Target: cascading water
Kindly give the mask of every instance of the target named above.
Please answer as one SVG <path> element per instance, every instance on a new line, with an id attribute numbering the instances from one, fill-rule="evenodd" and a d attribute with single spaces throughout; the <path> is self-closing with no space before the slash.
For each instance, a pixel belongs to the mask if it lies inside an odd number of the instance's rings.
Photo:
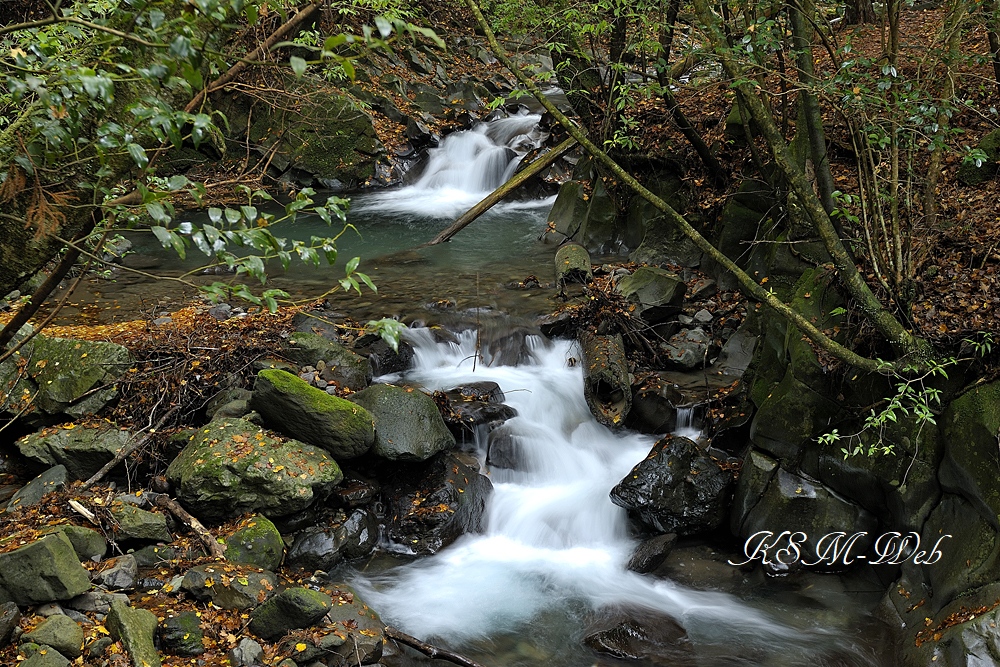
<path id="1" fill-rule="evenodd" d="M 614 433 L 597 423 L 584 403 L 582 370 L 569 360 L 580 355 L 573 342 L 527 339 L 529 362 L 514 367 L 473 361 L 478 353 L 474 331 L 461 334 L 459 343 L 435 343 L 427 329 L 409 332 L 416 349 L 415 367 L 405 378 L 428 389 L 445 389 L 467 381 L 497 381 L 518 416 L 508 421 L 522 454 L 521 470 L 485 469 L 494 485 L 484 534 L 466 535 L 438 554 L 372 577 L 358 576 L 356 582 L 366 600 L 391 623 L 421 638 L 433 638 L 470 652 L 487 665 L 581 666 L 594 664 L 595 656 L 580 645 L 584 625 L 604 611 L 619 610 L 675 619 L 686 628 L 694 653 L 685 664 L 738 665 L 867 664 L 856 655 L 844 661 L 844 638 L 830 630 L 785 624 L 727 594 L 694 590 L 627 571 L 624 566 L 635 544 L 629 537 L 626 513 L 610 502 L 608 492 L 648 452 L 654 440 L 646 435 Z"/>
<path id="2" fill-rule="evenodd" d="M 539 115 L 525 113 L 478 124 L 470 130 L 449 134 L 438 147 L 431 149 L 418 179 L 410 185 L 395 191 L 367 196 L 358 200 L 355 211 L 375 210 L 384 213 L 397 213 L 439 218 L 452 217 L 459 215 L 508 180 L 514 173 L 521 159 L 530 149 L 540 146 L 546 135 L 538 129 Z M 548 206 L 549 200 L 501 204 L 505 208 L 519 207 L 536 208 Z"/>

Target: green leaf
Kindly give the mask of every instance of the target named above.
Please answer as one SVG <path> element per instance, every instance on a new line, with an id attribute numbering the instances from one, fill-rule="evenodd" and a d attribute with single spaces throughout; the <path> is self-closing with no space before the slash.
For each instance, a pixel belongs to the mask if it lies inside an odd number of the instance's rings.
<path id="1" fill-rule="evenodd" d="M 355 275 L 363 281 L 365 285 L 369 287 L 372 291 L 377 293 L 377 288 L 376 286 L 367 274 L 360 272 L 356 272 Z"/>
<path id="2" fill-rule="evenodd" d="M 382 38 L 388 38 L 391 34 L 393 29 L 391 24 L 388 20 L 381 16 L 377 16 L 375 19 L 375 24 Z"/>
<path id="3" fill-rule="evenodd" d="M 226 219 L 229 224 L 235 224 L 239 222 L 242 217 L 240 211 L 234 210 L 236 209 L 226 208 L 225 211 L 225 215 Z"/>
<path id="4" fill-rule="evenodd" d="M 170 215 L 167 214 L 162 204 L 154 201 L 146 204 L 145 207 L 151 218 L 156 222 L 164 225 L 169 223 L 171 219 Z"/>
<path id="5" fill-rule="evenodd" d="M 355 257 L 348 261 L 345 270 L 346 274 L 349 275 L 353 273 L 357 268 L 360 262 L 360 257 Z"/>
<path id="6" fill-rule="evenodd" d="M 148 158 L 143 147 L 135 143 L 129 143 L 127 146 L 127 151 L 138 166 L 143 170 L 148 164 Z"/>
<path id="7" fill-rule="evenodd" d="M 161 243 L 164 248 L 169 248 L 171 245 L 170 232 L 165 227 L 159 226 L 152 226 L 151 229 L 154 234 Z"/>
<path id="8" fill-rule="evenodd" d="M 289 61 L 291 67 L 296 78 L 301 78 L 304 74 L 307 67 L 306 61 L 302 58 L 298 56 L 292 56 Z"/>

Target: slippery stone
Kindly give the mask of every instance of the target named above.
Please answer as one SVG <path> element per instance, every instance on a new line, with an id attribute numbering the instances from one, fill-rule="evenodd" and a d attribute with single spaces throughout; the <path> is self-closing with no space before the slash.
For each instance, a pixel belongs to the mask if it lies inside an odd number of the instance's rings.
<path id="1" fill-rule="evenodd" d="M 106 554 L 108 546 L 107 540 L 99 533 L 88 528 L 72 525 L 58 526 L 53 532 L 60 532 L 66 535 L 71 543 L 76 554 L 80 561 L 89 560 L 100 560 Z"/>
<path id="2" fill-rule="evenodd" d="M 120 590 L 133 588 L 136 584 L 138 577 L 138 566 L 134 556 L 126 554 L 111 561 L 111 566 L 99 573 L 95 579 L 95 583 L 109 590 Z"/>
<path id="3" fill-rule="evenodd" d="M 335 381 L 342 387 L 357 391 L 366 387 L 372 378 L 372 370 L 368 360 L 338 343 L 312 333 L 304 332 L 297 332 L 291 335 L 282 349 L 283 355 L 300 366 L 316 366 L 319 361 L 325 361 L 324 377 L 328 382 Z"/>
<path id="4" fill-rule="evenodd" d="M 375 423 L 375 442 L 373 450 L 376 455 L 389 460 L 422 461 L 441 451 L 453 448 L 456 444 L 456 440 L 447 427 L 432 398 L 418 390 L 390 385 L 375 385 L 351 396 L 351 400 L 364 408 L 373 415 Z"/>
<path id="5" fill-rule="evenodd" d="M 363 509 L 356 509 L 349 516 L 342 512 L 338 512 L 326 522 L 305 529 L 296 535 L 288 554 L 288 566 L 310 571 L 321 570 L 328 571 L 344 560 L 350 560 L 367 556 L 377 544 L 379 531 L 377 520 L 371 512 Z"/>
<path id="6" fill-rule="evenodd" d="M 673 533 L 667 533 L 646 540 L 639 544 L 636 548 L 626 566 L 628 570 L 641 574 L 652 572 L 660 566 L 673 549 L 678 539 L 677 535 Z"/>
<path id="7" fill-rule="evenodd" d="M 340 468 L 325 450 L 293 440 L 284 441 L 267 434 L 258 427 L 244 420 L 225 420 L 211 423 L 197 431 L 184 433 L 190 438 L 189 443 L 167 469 L 167 477 L 176 490 L 177 498 L 196 516 L 205 521 L 220 522 L 239 514 L 256 511 L 272 518 L 292 514 L 308 507 L 318 498 L 326 498 L 343 477 Z"/>
<path id="8" fill-rule="evenodd" d="M 275 570 L 280 566 L 284 551 L 284 543 L 280 534 L 272 522 L 262 515 L 254 515 L 245 521 L 226 541 L 225 557 L 229 561 L 242 564 L 253 565 L 268 570 Z"/>
<path id="9" fill-rule="evenodd" d="M 249 628 L 255 635 L 268 640 L 275 640 L 290 630 L 308 627 L 316 623 L 328 613 L 331 607 L 331 598 L 324 593 L 306 588 L 298 587 L 287 589 L 274 596 L 259 606 L 252 612 Z"/>
<path id="10" fill-rule="evenodd" d="M 252 608 L 272 596 L 277 589 L 278 579 L 272 572 L 258 570 L 244 566 L 226 566 L 209 564 L 196 566 L 188 570 L 181 581 L 180 588 L 197 600 L 208 601 L 220 608 L 243 610 Z"/>
<path id="11" fill-rule="evenodd" d="M 287 372 L 279 370 L 264 370 L 259 373 L 249 406 L 258 412 L 270 426 L 290 436 L 328 451 L 336 459 L 351 459 L 366 453 L 375 441 L 374 420 L 369 412 L 356 404 L 320 390 Z"/>
<path id="12" fill-rule="evenodd" d="M 376 612 L 369 607 L 351 587 L 342 584 L 337 586 L 339 594 L 333 598 L 331 608 L 327 615 L 327 621 L 335 627 L 335 632 L 320 640 L 321 645 L 324 641 L 349 664 L 353 660 L 365 665 L 378 663 L 382 657 L 385 625 Z M 333 646 L 341 634 L 346 638 L 337 645 Z"/>

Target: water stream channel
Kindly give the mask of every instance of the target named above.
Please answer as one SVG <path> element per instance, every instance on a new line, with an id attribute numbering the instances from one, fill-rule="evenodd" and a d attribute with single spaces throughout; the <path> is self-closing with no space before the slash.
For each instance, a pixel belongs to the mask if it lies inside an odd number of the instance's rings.
<path id="1" fill-rule="evenodd" d="M 471 381 L 497 381 L 518 416 L 508 422 L 522 457 L 518 470 L 488 467 L 482 438 L 463 445 L 478 456 L 494 487 L 483 534 L 466 535 L 434 556 L 417 559 L 389 554 L 335 573 L 348 578 L 384 620 L 415 636 L 447 645 L 491 667 L 582 667 L 588 665 L 668 665 L 869 666 L 894 664 L 877 654 L 878 634 L 869 613 L 885 588 L 869 570 L 846 576 L 802 574 L 780 580 L 729 565 L 731 543 L 683 542 L 653 575 L 637 575 L 624 567 L 638 540 L 624 511 L 612 504 L 607 493 L 653 447 L 653 437 L 609 430 L 596 422 L 584 402 L 582 369 L 571 360 L 581 356 L 574 342 L 527 338 L 527 362 L 512 367 L 490 362 L 489 349 L 478 360 L 475 330 L 461 331 L 456 342 L 437 342 L 426 329 L 414 328 L 407 334 L 416 351 L 416 366 L 401 379 L 432 391 Z M 553 247 L 537 242 L 551 200 L 502 204 L 446 246 L 408 250 L 429 239 L 511 174 L 521 155 L 538 142 L 537 116 L 521 115 L 448 137 L 430 156 L 418 179 L 405 189 L 353 197 L 350 220 L 361 233 L 342 237 L 341 260 L 357 255 L 380 288 L 379 295 L 343 297 L 333 303 L 359 319 L 397 314 L 407 321 L 435 321 L 441 311 L 488 307 L 522 318 L 552 311 L 554 289 L 521 290 L 504 287 L 531 274 L 551 282 Z M 643 648 L 642 658 L 626 662 L 595 653 L 582 644 L 586 635 L 625 622 L 646 638 L 635 643 Z M 296 294 L 322 291 L 342 270 L 326 268 L 324 272 L 297 269 L 273 279 L 273 284 Z M 125 280 L 105 287 L 95 298 L 118 302 L 139 296 L 163 308 L 171 295 L 151 293 L 148 282 Z M 696 417 L 689 411 L 677 421 L 684 436 L 698 437 Z M 387 665 L 420 664 L 424 661 L 409 652 L 386 656 Z M 195 259 L 185 262 L 163 260 L 159 269 L 180 272 L 193 268 Z M 138 254 L 163 258 L 152 242 L 137 240 Z M 321 229 L 319 222 L 306 220 L 295 233 L 305 238 Z"/>

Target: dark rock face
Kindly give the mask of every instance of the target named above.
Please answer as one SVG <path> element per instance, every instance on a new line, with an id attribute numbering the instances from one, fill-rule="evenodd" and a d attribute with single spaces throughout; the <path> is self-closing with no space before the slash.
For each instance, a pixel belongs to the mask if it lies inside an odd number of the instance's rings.
<path id="1" fill-rule="evenodd" d="M 252 611 L 249 629 L 258 636 L 270 640 L 276 639 L 289 630 L 309 627 L 324 617 L 331 608 L 331 598 L 320 591 L 300 587 L 286 589 Z"/>
<path id="2" fill-rule="evenodd" d="M 684 628 L 674 619 L 666 617 L 644 619 L 636 617 L 623 620 L 606 629 L 591 633 L 584 638 L 583 643 L 595 652 L 626 660 L 651 660 L 656 664 L 676 664 L 675 660 L 682 660 L 681 664 L 686 664 L 691 657 L 690 641 Z"/>
<path id="3" fill-rule="evenodd" d="M 668 436 L 656 443 L 648 456 L 633 469 L 611 492 L 612 502 L 627 509 L 643 523 L 657 531 L 688 535 L 716 529 L 725 519 L 727 492 L 733 478 L 732 472 L 721 468 L 718 463 L 698 448 L 694 442 L 682 437 Z"/>
<path id="4" fill-rule="evenodd" d="M 66 467 L 68 479 L 87 479 L 114 458 L 119 449 L 127 443 L 132 435 L 129 431 L 115 428 L 101 427 L 97 428 L 75 427 L 67 428 L 47 429 L 22 438 L 16 444 L 23 455 L 35 462 L 47 466 L 62 465 Z"/>
<path id="5" fill-rule="evenodd" d="M 458 437 L 474 432 L 479 426 L 492 430 L 518 414 L 514 409 L 502 403 L 505 395 L 495 381 L 482 383 L 472 383 L 441 392 L 435 392 L 433 396 L 449 429 Z"/>
<path id="6" fill-rule="evenodd" d="M 637 305 L 637 313 L 646 321 L 652 324 L 661 322 L 680 311 L 686 290 L 686 286 L 679 276 L 668 271 L 654 267 L 643 267 L 618 282 L 617 291 Z"/>
<path id="7" fill-rule="evenodd" d="M 281 535 L 272 522 L 262 515 L 254 515 L 247 519 L 226 541 L 227 548 L 225 554 L 226 559 L 232 562 L 256 566 L 268 570 L 275 570 L 280 566 L 284 552 L 284 545 Z"/>
<path id="8" fill-rule="evenodd" d="M 189 611 L 168 616 L 159 627 L 159 637 L 161 646 L 165 652 L 184 657 L 191 657 L 199 655 L 205 652 L 203 632 L 200 627 L 200 616 L 195 612 Z"/>
<path id="9" fill-rule="evenodd" d="M 320 570 L 329 571 L 342 561 L 365 557 L 370 553 L 378 541 L 379 529 L 377 521 L 372 513 L 364 509 L 356 509 L 348 515 L 341 511 L 337 512 L 325 522 L 303 530 L 297 534 L 288 554 L 287 565 L 309 571 Z"/>
<path id="10" fill-rule="evenodd" d="M 481 532 L 487 497 L 492 491 L 491 481 L 478 473 L 478 463 L 473 457 L 457 452 L 444 452 L 417 468 L 411 467 L 397 472 L 393 479 L 386 481 L 383 493 L 386 499 L 387 513 L 391 518 L 387 526 L 387 538 L 400 549 L 417 554 L 433 554 L 466 532 Z"/>
<path id="11" fill-rule="evenodd" d="M 437 453 L 455 446 L 455 438 L 448 430 L 433 400 L 425 394 L 414 389 L 387 385 L 375 385 L 352 396 L 351 400 L 364 408 L 373 415 L 375 422 L 375 438 L 374 453 L 385 459 L 416 461 L 425 460 Z"/>
<path id="12" fill-rule="evenodd" d="M 393 350 L 389 344 L 380 337 L 373 334 L 369 334 L 359 338 L 355 343 L 354 347 L 358 354 L 367 357 L 373 376 L 379 376 L 404 372 L 410 369 L 413 363 L 414 355 L 414 350 L 411 344 L 406 341 L 399 341 L 397 350 Z"/>
<path id="13" fill-rule="evenodd" d="M 250 567 L 226 565 L 200 565 L 187 570 L 179 587 L 197 600 L 206 601 L 224 609 L 251 609 L 273 595 L 278 585 L 277 577 L 273 573 Z"/>
<path id="14" fill-rule="evenodd" d="M 677 541 L 677 535 L 673 533 L 666 533 L 643 541 L 635 550 L 627 565 L 628 570 L 642 574 L 654 571 L 661 565 L 673 549 Z"/>
<path id="15" fill-rule="evenodd" d="M 633 393 L 633 403 L 626 422 L 627 426 L 645 433 L 654 433 L 663 434 L 672 432 L 676 425 L 677 407 L 683 404 L 685 399 L 673 385 L 657 375 L 651 374 Z"/>
<path id="16" fill-rule="evenodd" d="M 502 425 L 489 433 L 487 452 L 487 462 L 490 466 L 514 470 L 527 470 L 529 463 L 518 436 L 508 425 Z"/>

